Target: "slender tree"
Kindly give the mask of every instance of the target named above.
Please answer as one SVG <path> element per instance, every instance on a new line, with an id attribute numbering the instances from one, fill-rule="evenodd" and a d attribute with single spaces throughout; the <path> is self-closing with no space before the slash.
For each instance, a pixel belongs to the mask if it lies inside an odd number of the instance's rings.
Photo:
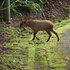
<path id="1" fill-rule="evenodd" d="M 11 23 L 10 18 L 10 0 L 4 0 L 4 21 L 8 22 L 6 23 L 9 24 Z"/>

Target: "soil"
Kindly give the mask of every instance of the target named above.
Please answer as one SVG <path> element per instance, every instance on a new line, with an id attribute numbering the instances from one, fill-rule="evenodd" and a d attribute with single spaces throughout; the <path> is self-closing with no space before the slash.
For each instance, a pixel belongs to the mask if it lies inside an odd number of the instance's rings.
<path id="1" fill-rule="evenodd" d="M 11 53 L 11 49 L 10 51 L 9 49 L 2 46 L 1 48 L 0 46 L 0 54 L 7 54 Z"/>
<path id="2" fill-rule="evenodd" d="M 11 53 L 11 50 L 5 47 L 4 48 L 4 43 L 8 42 L 9 40 L 5 38 L 7 34 L 4 30 L 4 28 L 6 28 L 10 25 L 8 25 L 3 22 L 4 23 L 0 22 L 0 54 L 7 54 Z M 2 30 L 2 31 L 1 32 L 1 30 Z"/>

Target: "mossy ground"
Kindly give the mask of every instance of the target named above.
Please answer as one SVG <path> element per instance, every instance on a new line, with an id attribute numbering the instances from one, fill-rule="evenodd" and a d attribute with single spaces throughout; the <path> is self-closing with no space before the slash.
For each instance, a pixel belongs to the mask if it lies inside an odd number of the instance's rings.
<path id="1" fill-rule="evenodd" d="M 61 39 L 63 35 L 62 33 L 66 31 L 66 30 L 70 28 L 70 23 L 69 25 L 70 20 L 68 19 L 69 20 L 64 20 L 59 23 L 54 23 L 56 24 L 55 26 L 56 30 L 58 33 L 60 37 L 60 41 L 59 42 L 56 40 L 56 36 L 53 34 L 51 35 L 53 35 L 50 41 L 48 42 L 46 42 L 48 34 L 47 36 L 46 32 L 39 32 L 39 34 L 37 35 L 40 39 L 40 41 L 36 40 L 33 41 L 31 40 L 33 35 L 31 35 L 33 34 L 26 31 L 22 31 L 24 32 L 20 33 L 19 28 L 9 27 L 2 29 L 4 30 L 0 29 L 0 31 L 1 31 L 5 30 L 3 31 L 5 32 L 9 35 L 5 36 L 7 37 L 5 38 L 9 40 L 7 42 L 3 44 L 5 48 L 6 46 L 6 48 L 11 51 L 8 53 L 0 54 L 0 70 L 66 70 L 67 61 L 65 61 L 64 57 L 66 56 L 62 53 L 62 51 L 63 53 L 62 48 L 59 43 L 61 42 Z"/>

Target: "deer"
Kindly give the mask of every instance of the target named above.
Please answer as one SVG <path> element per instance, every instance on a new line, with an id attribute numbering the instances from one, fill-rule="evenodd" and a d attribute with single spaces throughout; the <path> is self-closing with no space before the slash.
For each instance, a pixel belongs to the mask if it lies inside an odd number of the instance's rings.
<path id="1" fill-rule="evenodd" d="M 20 24 L 20 28 L 30 27 L 33 31 L 33 36 L 32 40 L 34 40 L 36 37 L 37 40 L 41 40 L 35 35 L 40 31 L 46 31 L 49 36 L 48 35 L 47 43 L 49 41 L 52 35 L 51 32 L 55 34 L 57 38 L 57 41 L 59 41 L 59 37 L 57 33 L 54 29 L 54 25 L 52 21 L 48 20 L 22 20 Z"/>

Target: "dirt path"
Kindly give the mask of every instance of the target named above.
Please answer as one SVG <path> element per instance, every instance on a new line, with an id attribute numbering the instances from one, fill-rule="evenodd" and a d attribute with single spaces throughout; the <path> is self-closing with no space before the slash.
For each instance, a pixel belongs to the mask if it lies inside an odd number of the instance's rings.
<path id="1" fill-rule="evenodd" d="M 64 38 L 62 40 L 62 44 L 61 44 L 64 49 L 63 51 L 66 56 L 70 58 L 70 33 L 70 29 L 65 32 L 67 33 L 64 33 Z M 70 59 L 68 60 L 68 64 L 66 68 L 68 69 L 66 70 L 70 70 Z"/>

